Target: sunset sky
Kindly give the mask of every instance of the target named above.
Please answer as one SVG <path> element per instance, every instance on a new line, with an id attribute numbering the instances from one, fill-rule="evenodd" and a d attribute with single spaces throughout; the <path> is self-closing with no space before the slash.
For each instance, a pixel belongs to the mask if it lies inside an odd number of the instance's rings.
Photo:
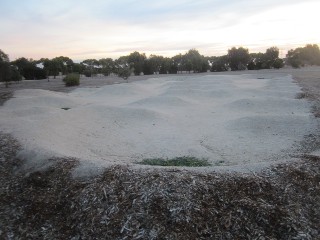
<path id="1" fill-rule="evenodd" d="M 107 57 L 116 58 L 134 51 L 144 52 L 148 55 L 152 53 L 167 56 L 183 53 L 192 48 L 196 48 L 202 54 L 206 56 L 217 56 L 226 54 L 228 49 L 234 46 L 243 46 L 249 48 L 249 52 L 258 52 L 272 46 L 278 46 L 282 57 L 286 54 L 287 50 L 310 43 L 320 44 L 320 33 L 318 24 L 320 23 L 320 0 L 267 0 L 263 1 L 251 0 L 168 0 L 120 0 L 116 1 L 100 0 L 0 0 L 0 48 L 13 60 L 19 57 L 38 59 L 42 57 L 52 58 L 58 56 L 67 56 L 76 61 L 92 58 L 98 59 Z"/>

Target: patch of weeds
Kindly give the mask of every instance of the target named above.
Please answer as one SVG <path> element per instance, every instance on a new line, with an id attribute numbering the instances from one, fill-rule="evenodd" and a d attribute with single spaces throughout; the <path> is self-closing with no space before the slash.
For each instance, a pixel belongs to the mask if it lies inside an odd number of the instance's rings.
<path id="1" fill-rule="evenodd" d="M 298 99 L 303 99 L 308 97 L 307 94 L 308 93 L 301 92 L 299 93 L 297 93 L 295 98 Z"/>
<path id="2" fill-rule="evenodd" d="M 311 109 L 311 111 L 314 115 L 316 118 L 320 118 L 320 104 L 318 101 L 318 103 L 313 105 Z"/>
<path id="3" fill-rule="evenodd" d="M 60 109 L 67 110 L 72 109 L 68 107 L 64 107 Z"/>
<path id="4" fill-rule="evenodd" d="M 140 164 L 145 165 L 164 166 L 178 166 L 195 167 L 199 167 L 208 166 L 212 165 L 208 162 L 208 160 L 204 158 L 200 159 L 195 157 L 187 156 L 184 156 L 180 157 L 176 157 L 171 159 L 165 158 L 167 159 L 161 158 L 152 158 L 144 159 L 140 162 L 137 163 Z"/>

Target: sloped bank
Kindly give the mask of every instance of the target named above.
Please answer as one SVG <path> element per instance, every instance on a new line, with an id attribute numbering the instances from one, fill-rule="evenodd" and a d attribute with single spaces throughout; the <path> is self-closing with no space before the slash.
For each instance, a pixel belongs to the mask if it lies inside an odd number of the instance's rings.
<path id="1" fill-rule="evenodd" d="M 70 159 L 55 159 L 55 164 L 44 171 L 38 171 L 28 174 L 18 169 L 22 163 L 15 157 L 15 152 L 6 149 L 9 144 L 18 148 L 18 144 L 9 136 L 2 135 L 0 147 L 1 156 L 0 231 L 0 239 L 167 239 L 257 239 L 261 237 L 265 239 L 318 239 L 320 226 L 320 157 L 306 156 L 300 161 L 293 164 L 283 164 L 259 174 L 199 174 L 176 170 L 139 171 L 117 166 L 109 168 L 100 176 L 84 180 L 72 178 L 71 170 L 77 165 L 77 161 Z"/>

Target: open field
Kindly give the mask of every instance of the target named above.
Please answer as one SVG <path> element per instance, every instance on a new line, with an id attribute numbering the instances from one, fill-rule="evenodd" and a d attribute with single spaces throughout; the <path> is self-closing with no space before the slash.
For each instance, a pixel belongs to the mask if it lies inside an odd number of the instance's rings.
<path id="1" fill-rule="evenodd" d="M 138 94 L 132 102 L 132 88 L 127 89 L 124 100 L 108 99 L 108 107 L 138 109 L 156 109 L 166 116 L 175 114 L 175 118 L 152 115 L 155 125 L 163 125 L 167 120 L 174 129 L 181 128 L 181 134 L 174 142 L 182 145 L 172 146 L 172 155 L 155 157 L 175 157 L 174 150 L 188 147 L 194 156 L 197 152 L 193 139 L 207 134 L 207 141 L 217 140 L 206 145 L 216 146 L 227 155 L 224 165 L 242 165 L 246 163 L 264 163 L 276 156 L 271 162 L 286 162 L 256 171 L 257 167 L 247 168 L 251 171 L 217 172 L 221 167 L 216 166 L 209 172 L 193 171 L 177 168 L 153 168 L 141 169 L 130 165 L 112 166 L 100 171 L 97 176 L 89 178 L 73 178 L 78 165 L 84 162 L 77 158 L 94 159 L 95 155 L 85 155 L 82 149 L 95 139 L 91 138 L 80 148 L 73 148 L 77 155 L 61 154 L 70 158 L 53 158 L 55 154 L 51 155 L 50 166 L 41 171 L 26 172 L 25 161 L 15 155 L 23 150 L 28 141 L 14 139 L 11 134 L 1 133 L 1 157 L 0 236 L 6 239 L 25 238 L 122 239 L 126 236 L 130 239 L 213 239 L 253 239 L 261 237 L 268 239 L 317 239 L 320 220 L 320 165 L 317 151 L 320 147 L 318 118 L 319 114 L 320 68 L 311 69 L 247 72 L 222 74 L 223 82 L 216 82 L 217 74 L 196 76 L 204 87 L 188 94 L 181 94 L 182 82 L 188 85 L 188 89 L 197 89 L 197 85 L 189 79 L 194 75 L 180 76 L 173 81 L 171 75 L 168 80 L 159 79 L 142 82 L 147 76 L 131 78 L 136 90 L 147 85 L 146 95 Z M 30 114 L 30 102 L 44 103 L 45 115 L 48 107 L 47 102 L 36 98 L 50 95 L 54 101 L 64 99 L 58 114 L 66 114 L 73 109 L 78 110 L 77 120 L 86 112 L 97 122 L 100 117 L 105 97 L 124 89 L 128 84 L 114 85 L 109 88 L 94 88 L 121 81 L 117 78 L 83 80 L 81 85 L 90 87 L 89 91 L 80 89 L 67 94 L 28 90 L 21 91 L 0 110 L 7 110 L 6 118 L 13 118 L 8 107 L 21 104 L 16 110 L 17 118 Z M 192 130 L 193 124 L 182 119 L 186 111 L 169 111 L 173 103 L 179 104 L 176 109 L 188 101 L 188 110 L 201 118 L 189 139 L 187 128 Z M 61 80 L 40 81 L 39 88 L 56 91 L 71 91 L 62 86 Z M 18 137 L 20 132 L 30 129 L 30 134 L 36 133 L 29 122 L 20 128 L 21 122 L 2 123 L 6 130 L 19 129 L 14 135 Z M 219 127 L 219 137 L 208 132 L 207 113 L 210 108 L 220 114 L 209 122 Z M 26 89 L 37 82 L 24 82 L 18 85 L 12 85 L 9 90 Z M 219 97 L 209 103 L 203 95 L 215 89 Z M 147 129 L 144 133 L 168 137 L 164 132 L 167 125 L 156 132 Z M 198 157 L 213 159 L 212 164 L 222 159 L 207 151 L 209 155 L 205 156 L 201 153 Z M 158 98 L 171 93 L 171 102 L 163 104 Z M 56 145 L 65 138 L 64 133 L 70 134 L 66 128 L 61 130 Z M 248 156 L 241 153 L 243 141 L 249 147 Z M 1 88 L 4 99 L 11 95 L 8 89 Z M 68 111 L 61 109 L 66 103 L 70 104 L 70 97 L 73 104 Z M 112 125 L 108 132 L 116 133 L 122 130 Z M 227 95 L 224 104 L 211 105 Z M 292 75 L 304 92 L 287 77 Z M 50 122 L 53 130 L 57 128 L 57 118 Z M 159 144 L 152 145 L 151 135 L 148 140 L 156 153 Z M 90 101 L 96 110 L 92 112 L 86 107 Z M 241 129 L 250 130 L 255 125 L 253 134 L 244 133 Z M 138 119 L 131 118 L 126 124 L 139 123 Z M 119 152 L 133 151 L 130 145 Z M 50 137 L 35 144 L 49 142 Z M 103 101 L 96 98 L 99 92 L 103 97 Z M 139 125 L 129 125 L 131 129 L 137 129 Z M 177 88 L 181 98 L 177 102 Z M 45 156 L 34 155 L 38 160 Z M 110 112 L 102 117 L 108 119 Z M 146 155 L 134 160 L 152 156 Z M 254 121 L 257 114 L 261 117 Z M 220 113 L 226 110 L 225 116 Z M 23 113 L 22 108 L 28 109 Z M 125 130 L 122 135 L 129 133 Z"/>

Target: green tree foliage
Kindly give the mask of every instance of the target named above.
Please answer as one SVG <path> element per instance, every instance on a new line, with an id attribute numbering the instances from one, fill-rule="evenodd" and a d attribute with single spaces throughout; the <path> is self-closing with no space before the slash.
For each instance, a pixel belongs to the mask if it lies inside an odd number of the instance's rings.
<path id="1" fill-rule="evenodd" d="M 114 61 L 114 68 L 113 72 L 119 76 L 117 77 L 120 77 L 127 81 L 128 83 L 128 79 L 131 75 L 133 71 L 131 67 L 128 62 L 129 56 L 122 56 L 120 57 Z"/>
<path id="2" fill-rule="evenodd" d="M 101 66 L 101 73 L 105 76 L 109 76 L 112 72 L 114 69 L 115 65 L 114 61 L 110 58 L 103 58 L 98 61 L 100 66 Z"/>
<path id="3" fill-rule="evenodd" d="M 201 63 L 202 62 L 200 73 L 201 72 L 208 72 L 209 69 L 210 71 L 209 58 L 210 57 L 202 57 Z"/>
<path id="4" fill-rule="evenodd" d="M 292 66 L 292 67 L 297 68 L 307 65 L 320 65 L 320 53 L 319 46 L 315 44 L 308 44 L 304 47 L 300 47 L 293 50 L 294 49 L 289 50 L 287 56 L 287 63 Z"/>
<path id="5" fill-rule="evenodd" d="M 117 69 L 118 66 L 126 66 L 124 65 L 128 66 L 129 65 L 128 60 L 129 56 L 122 56 L 120 57 L 114 61 L 115 63 L 115 68 Z"/>
<path id="6" fill-rule="evenodd" d="M 266 65 L 265 68 L 269 69 L 274 67 L 274 63 L 279 57 L 279 49 L 276 47 L 272 47 L 267 49 L 265 54 L 264 55 L 264 61 Z"/>
<path id="7" fill-rule="evenodd" d="M 48 78 L 49 80 L 50 70 L 49 72 L 50 64 L 50 60 L 47 58 L 42 58 L 36 62 L 39 64 L 42 64 L 43 66 L 43 70 L 45 71 Z"/>
<path id="8" fill-rule="evenodd" d="M 182 60 L 183 70 L 190 72 L 192 71 L 196 73 L 202 72 L 206 72 L 209 68 L 208 60 L 197 51 L 199 50 L 194 49 L 190 49 L 184 56 L 183 54 Z"/>
<path id="9" fill-rule="evenodd" d="M 249 50 L 242 47 L 237 48 L 233 47 L 233 48 L 228 50 L 228 59 L 229 65 L 232 71 L 243 70 L 245 70 L 248 63 L 249 63 L 250 59 Z"/>
<path id="10" fill-rule="evenodd" d="M 146 59 L 146 55 L 144 53 L 140 54 L 139 52 L 135 51 L 129 55 L 127 60 L 130 66 L 133 70 L 134 74 L 138 76 L 139 75 L 143 72 L 144 63 Z"/>
<path id="11" fill-rule="evenodd" d="M 5 82 L 5 86 L 8 87 L 10 82 L 13 81 L 19 81 L 21 80 L 21 76 L 16 66 L 12 65 L 9 61 L 9 56 L 6 54 L 1 50 L 0 51 L 0 82 Z"/>
<path id="12" fill-rule="evenodd" d="M 279 58 L 279 49 L 276 47 L 272 47 L 267 49 L 265 53 L 251 53 L 250 56 L 250 61 L 247 66 L 248 70 L 252 70 L 269 69 L 274 68 L 278 69 L 284 67 L 283 60 Z"/>
<path id="13" fill-rule="evenodd" d="M 144 75 L 151 75 L 155 73 L 155 70 L 153 64 L 152 66 L 152 61 L 150 59 L 146 59 L 144 62 L 142 72 L 143 70 Z"/>
<path id="14" fill-rule="evenodd" d="M 74 63 L 73 66 L 73 72 L 76 73 L 83 74 L 83 73 L 85 70 L 85 66 L 82 64 L 78 63 Z"/>
<path id="15" fill-rule="evenodd" d="M 6 61 L 0 61 L 0 82 L 5 82 L 5 86 L 8 87 L 9 83 L 11 80 L 11 72 L 10 63 Z"/>
<path id="16" fill-rule="evenodd" d="M 21 75 L 27 80 L 34 80 L 45 79 L 47 75 L 46 71 L 38 67 L 37 66 L 37 61 L 30 59 L 29 60 L 25 58 L 20 58 L 16 60 L 11 63 L 16 66 L 20 74 Z"/>
<path id="17" fill-rule="evenodd" d="M 37 80 L 46 79 L 47 77 L 46 71 L 43 69 L 39 67 L 36 66 L 32 68 L 28 68 L 24 69 L 24 75 L 23 75 L 26 80 Z"/>
<path id="18" fill-rule="evenodd" d="M 24 73 L 25 69 L 31 69 L 35 67 L 36 67 L 36 63 L 31 59 L 29 60 L 23 57 L 21 58 L 20 58 L 12 62 L 16 67 L 17 65 L 18 71 L 19 69 L 20 74 L 24 76 Z"/>
<path id="19" fill-rule="evenodd" d="M 83 72 L 83 74 L 87 77 L 92 77 L 92 70 L 89 69 L 85 69 Z"/>
<path id="20" fill-rule="evenodd" d="M 9 56 L 0 49 L 0 81 L 2 82 L 6 82 L 6 87 L 8 86 L 7 83 L 8 82 L 10 81 L 10 69 Z"/>
<path id="21" fill-rule="evenodd" d="M 22 80 L 22 75 L 21 77 L 20 73 L 17 68 L 13 65 L 10 66 L 11 74 L 10 72 L 11 76 L 11 81 L 15 81 L 17 82 Z"/>
<path id="22" fill-rule="evenodd" d="M 60 70 L 62 73 L 64 75 L 68 73 L 72 73 L 73 71 L 73 67 L 74 63 L 73 62 L 69 57 L 61 56 L 56 58 L 60 63 L 62 65 L 60 66 Z"/>
<path id="23" fill-rule="evenodd" d="M 94 59 L 87 59 L 83 61 L 79 64 L 81 64 L 83 65 L 85 69 L 83 73 L 84 73 L 85 76 L 90 77 L 97 74 L 99 72 L 98 69 L 100 69 L 100 64 L 98 60 Z"/>
<path id="24" fill-rule="evenodd" d="M 47 76 L 54 76 L 55 79 L 60 73 L 65 75 L 65 74 L 73 72 L 74 63 L 73 62 L 70 58 L 62 56 L 58 57 L 56 57 L 50 60 L 51 59 L 46 58 L 42 58 L 37 62 L 40 63 L 43 65 L 43 69 L 45 72 Z"/>
<path id="25" fill-rule="evenodd" d="M 118 75 L 119 70 L 121 70 L 121 69 L 126 67 L 130 68 L 128 61 L 128 56 L 122 56 L 120 57 L 114 61 L 114 67 L 113 72 Z"/>
<path id="26" fill-rule="evenodd" d="M 50 76 L 54 76 L 55 79 L 60 73 L 64 75 L 70 73 L 72 73 L 74 70 L 74 65 L 73 61 L 69 58 L 64 56 L 60 56 L 52 59 L 51 60 L 47 58 L 42 58 L 37 62 L 43 64 L 43 69 L 49 77 Z"/>
<path id="27" fill-rule="evenodd" d="M 53 58 L 55 59 L 50 60 L 49 69 L 49 74 L 53 76 L 54 76 L 55 79 L 57 77 L 62 70 L 61 68 L 62 64 L 60 60 L 57 58 Z"/>
<path id="28" fill-rule="evenodd" d="M 176 69 L 177 73 L 183 71 L 184 71 L 183 61 L 183 57 L 182 54 L 177 54 L 179 55 L 176 55 L 173 57 L 172 58 L 173 63 L 171 64 L 175 67 L 173 68 Z"/>
<path id="29" fill-rule="evenodd" d="M 301 54 L 301 58 L 304 63 L 310 65 L 320 65 L 320 50 L 318 45 L 314 44 L 308 44 L 302 49 Z"/>
<path id="30" fill-rule="evenodd" d="M 273 66 L 273 68 L 278 69 L 283 68 L 284 67 L 284 63 L 283 59 L 278 58 L 274 61 Z"/>
<path id="31" fill-rule="evenodd" d="M 122 78 L 128 82 L 128 80 L 132 73 L 132 69 L 131 71 L 130 67 L 126 66 L 122 66 L 124 67 L 119 67 L 117 72 L 118 76 Z"/>
<path id="32" fill-rule="evenodd" d="M 0 62 L 9 62 L 9 56 L 0 49 Z"/>
<path id="33" fill-rule="evenodd" d="M 260 53 L 250 53 L 250 61 L 247 66 L 248 70 L 257 70 L 262 69 L 264 64 L 263 65 L 264 59 L 264 53 L 258 52 Z"/>
<path id="34" fill-rule="evenodd" d="M 159 74 L 177 74 L 178 70 L 178 63 L 172 58 L 170 58 L 166 57 L 165 59 L 164 57 L 160 67 L 159 72 Z"/>
<path id="35" fill-rule="evenodd" d="M 169 57 L 165 58 L 164 59 L 164 60 L 161 66 L 160 71 L 159 73 L 164 74 L 177 74 L 178 70 L 178 66 L 176 62 L 171 58 L 167 58 Z"/>
<path id="36" fill-rule="evenodd" d="M 171 58 L 166 58 L 168 57 L 164 58 L 163 58 L 161 62 L 161 64 L 159 68 L 159 74 L 168 74 L 170 71 L 170 67 L 172 62 Z"/>
<path id="37" fill-rule="evenodd" d="M 299 49 L 292 50 L 294 49 L 289 50 L 286 56 L 287 57 L 287 61 L 288 65 L 290 65 L 294 68 L 298 68 L 302 66 L 303 64 L 301 59 L 300 52 L 301 48 Z"/>
<path id="38" fill-rule="evenodd" d="M 80 83 L 80 74 L 76 73 L 70 73 L 72 74 L 67 74 L 63 79 L 64 83 L 65 81 L 65 86 L 67 87 L 74 86 L 78 86 Z"/>
<path id="39" fill-rule="evenodd" d="M 218 57 L 213 57 L 209 58 L 209 63 L 210 61 L 211 65 L 210 71 L 213 72 L 219 72 L 228 71 L 229 68 L 228 57 L 229 56 L 226 55 Z"/>
<path id="40" fill-rule="evenodd" d="M 142 72 L 146 75 L 157 74 L 176 74 L 180 72 L 185 71 L 197 73 L 210 71 L 217 72 L 232 70 L 243 70 L 247 68 L 250 70 L 255 70 L 267 68 L 279 68 L 283 67 L 283 62 L 279 57 L 279 49 L 275 47 L 268 48 L 265 53 L 255 53 L 249 54 L 248 49 L 241 47 L 238 48 L 234 47 L 228 50 L 228 54 L 220 57 L 205 57 L 199 53 L 197 49 L 191 49 L 183 55 L 181 53 L 170 58 L 156 55 L 151 55 L 147 58 L 145 54 L 136 51 L 126 56 L 122 56 L 115 60 L 108 58 L 103 58 L 99 60 L 93 59 L 87 59 L 79 63 L 74 63 L 70 58 L 62 56 L 51 59 L 43 58 L 38 61 L 29 60 L 25 58 L 18 59 L 13 62 L 18 70 L 27 79 L 41 79 L 47 76 L 54 76 L 54 78 L 61 73 L 66 74 L 74 72 L 90 77 L 98 73 L 107 76 L 113 73 L 121 76 L 126 74 L 128 69 L 136 75 L 140 75 Z M 315 63 L 319 62 L 319 49 L 317 45 L 308 45 L 304 48 L 289 51 L 288 56 L 289 61 L 299 66 L 305 62 Z M 3 52 L 0 55 L 1 59 L 9 59 Z M 37 67 L 41 62 L 43 69 Z"/>
<path id="41" fill-rule="evenodd" d="M 146 75 L 148 75 L 160 73 L 161 67 L 163 64 L 165 60 L 164 59 L 162 56 L 152 55 L 150 55 L 150 57 L 144 61 L 143 72 Z"/>

